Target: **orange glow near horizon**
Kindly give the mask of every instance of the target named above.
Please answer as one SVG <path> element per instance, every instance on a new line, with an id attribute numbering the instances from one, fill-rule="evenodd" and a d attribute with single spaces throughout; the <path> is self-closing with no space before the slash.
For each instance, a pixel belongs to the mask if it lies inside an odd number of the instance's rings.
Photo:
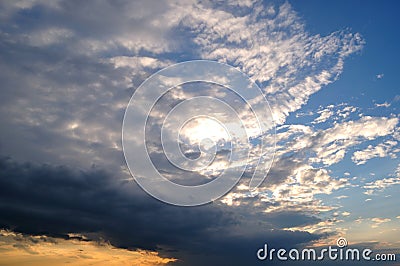
<path id="1" fill-rule="evenodd" d="M 163 258 L 159 256 L 158 252 L 141 250 L 132 251 L 120 248 L 116 248 L 105 242 L 100 243 L 91 241 L 83 241 L 74 239 L 70 240 L 59 239 L 43 236 L 28 236 L 4 230 L 0 230 L 0 265 L 24 265 L 28 266 L 65 265 L 77 266 L 90 265 L 142 265 L 146 266 L 155 265 L 164 265 L 177 260 L 173 258 Z"/>

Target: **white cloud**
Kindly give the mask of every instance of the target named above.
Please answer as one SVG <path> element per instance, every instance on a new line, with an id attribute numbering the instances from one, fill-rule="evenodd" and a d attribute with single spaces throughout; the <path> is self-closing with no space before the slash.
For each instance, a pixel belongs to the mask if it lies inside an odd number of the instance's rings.
<path id="1" fill-rule="evenodd" d="M 276 166 L 272 168 L 272 172 L 267 178 L 266 184 L 258 189 L 258 192 L 250 193 L 237 189 L 227 194 L 222 200 L 222 202 L 231 206 L 239 206 L 243 203 L 246 203 L 249 198 L 255 198 L 254 207 L 267 213 L 271 213 L 283 211 L 300 211 L 306 213 L 314 214 L 324 212 L 328 212 L 338 208 L 337 206 L 325 205 L 322 200 L 318 199 L 317 195 L 322 194 L 330 194 L 339 189 L 347 187 L 349 184 L 345 178 L 335 178 L 331 176 L 328 170 L 321 168 L 314 168 L 306 164 L 293 165 L 287 164 L 292 168 L 286 170 L 289 172 L 284 172 L 284 169 L 279 170 Z M 280 180 L 273 182 L 276 174 L 279 175 Z M 283 176 L 286 174 L 290 175 L 287 177 Z"/>
<path id="2" fill-rule="evenodd" d="M 255 4 L 252 12 L 245 15 L 235 16 L 224 10 L 215 11 L 205 5 L 189 8 L 185 7 L 190 14 L 184 18 L 185 24 L 198 34 L 193 41 L 200 46 L 204 58 L 217 60 L 237 65 L 252 78 L 261 84 L 271 105 L 276 123 L 282 124 L 290 112 L 298 110 L 302 105 L 306 103 L 311 95 L 336 79 L 343 69 L 343 61 L 346 56 L 360 50 L 364 43 L 359 34 L 353 34 L 346 32 L 335 32 L 327 36 L 313 36 L 307 33 L 303 23 L 289 4 L 286 3 L 278 7 L 276 15 L 271 15 L 270 8 L 266 8 L 259 4 Z"/>
<path id="3" fill-rule="evenodd" d="M 321 115 L 315 119 L 312 123 L 319 124 L 317 123 L 322 123 L 329 119 L 333 114 L 333 112 L 332 111 L 328 109 L 324 109 L 324 110 L 317 112 Z"/>
<path id="4" fill-rule="evenodd" d="M 392 134 L 398 122 L 398 118 L 372 117 L 362 117 L 360 120 L 340 122 L 329 128 L 315 131 L 312 127 L 304 125 L 285 125 L 277 127 L 277 149 L 275 162 L 267 178 L 266 186 L 259 189 L 270 193 L 262 194 L 263 202 L 270 203 L 266 208 L 267 213 L 286 209 L 290 210 L 315 211 L 319 208 L 322 212 L 332 210 L 336 206 L 321 206 L 321 202 L 316 199 L 315 194 L 330 194 L 337 189 L 350 186 L 347 180 L 350 173 L 346 172 L 345 178 L 332 178 L 327 169 L 314 167 L 314 163 L 321 163 L 328 165 L 341 161 L 349 148 L 364 142 L 384 136 Z M 233 202 L 249 195 L 238 194 Z M 390 140 L 387 144 L 394 144 Z M 349 107 L 350 112 L 353 107 Z"/>
<path id="5" fill-rule="evenodd" d="M 277 127 L 277 145 L 276 162 L 268 175 L 266 185 L 259 190 L 266 192 L 260 194 L 262 205 L 265 204 L 265 212 L 273 212 L 287 210 L 309 212 L 331 211 L 338 207 L 324 205 L 317 199 L 316 194 L 329 194 L 338 189 L 352 186 L 347 180 L 351 173 L 346 172 L 345 178 L 337 178 L 331 177 L 329 171 L 323 168 L 318 168 L 312 165 L 321 162 L 328 165 L 341 161 L 349 148 L 364 142 L 392 134 L 398 122 L 398 118 L 374 117 L 363 117 L 358 120 L 352 121 L 339 122 L 328 128 L 315 131 L 312 127 L 304 125 L 285 125 Z M 240 205 L 240 201 L 249 196 L 244 193 L 240 193 L 230 198 L 230 204 Z M 354 107 L 348 106 L 347 111 L 351 112 Z M 343 195 L 338 197 L 338 199 L 347 197 Z M 388 140 L 387 144 L 395 144 Z M 280 178 L 274 176 L 279 174 Z"/>
<path id="6" fill-rule="evenodd" d="M 391 103 L 385 102 L 381 104 L 376 103 L 375 106 L 376 107 L 389 107 L 392 105 L 390 104 Z"/>
<path id="7" fill-rule="evenodd" d="M 353 106 L 347 106 L 342 109 L 341 109 L 336 112 L 337 118 L 335 119 L 343 118 L 341 119 L 345 119 L 351 115 L 349 114 L 356 112 L 358 108 Z"/>
<path id="8" fill-rule="evenodd" d="M 136 70 L 139 68 L 146 68 L 155 69 L 163 67 L 165 67 L 171 64 L 171 62 L 165 62 L 158 60 L 160 59 L 149 57 L 144 57 L 146 56 L 141 57 L 133 56 L 135 57 L 123 56 L 117 56 L 110 59 L 110 61 L 114 64 L 116 68 L 123 67 L 127 67 L 132 68 Z"/>
<path id="9" fill-rule="evenodd" d="M 348 184 L 347 180 L 343 178 L 339 179 L 331 177 L 326 169 L 313 168 L 307 165 L 303 165 L 295 170 L 293 176 L 282 183 L 268 186 L 266 189 L 272 193 L 270 196 L 265 196 L 265 201 L 271 203 L 271 205 L 267 207 L 266 212 L 282 211 L 285 210 L 311 212 L 320 212 L 329 211 L 335 208 L 334 206 L 323 205 L 321 201 L 314 196 L 320 194 L 330 194 L 334 191 L 347 186 Z"/>
<path id="10" fill-rule="evenodd" d="M 374 223 L 371 226 L 372 228 L 376 228 L 380 226 L 381 224 L 390 222 L 392 220 L 388 218 L 374 217 L 376 218 L 371 218 L 370 221 Z"/>
<path id="11" fill-rule="evenodd" d="M 357 164 L 357 165 L 364 164 L 369 160 L 373 158 L 378 157 L 383 158 L 389 156 L 392 158 L 396 158 L 396 154 L 395 153 L 391 153 L 391 151 L 398 143 L 395 141 L 390 140 L 383 143 L 381 143 L 375 146 L 369 145 L 366 149 L 354 152 L 352 158 L 353 162 Z"/>
<path id="12" fill-rule="evenodd" d="M 392 133 L 398 123 L 398 118 L 374 117 L 365 116 L 356 121 L 350 121 L 342 123 L 339 123 L 332 127 L 318 132 L 313 139 L 315 144 L 313 148 L 316 153 L 316 157 L 311 160 L 314 162 L 322 162 L 327 165 L 330 165 L 342 160 L 346 152 L 346 149 L 360 143 L 360 141 L 371 140 L 377 137 L 385 136 Z"/>
<path id="13" fill-rule="evenodd" d="M 69 29 L 65 28 L 49 27 L 51 28 L 43 29 L 39 30 L 28 35 L 26 37 L 29 43 L 34 46 L 47 46 L 51 45 L 58 44 L 74 36 L 74 32 Z"/>
<path id="14" fill-rule="evenodd" d="M 374 194 L 377 191 L 382 191 L 385 189 L 394 185 L 399 185 L 400 183 L 400 165 L 399 165 L 396 170 L 395 174 L 391 177 L 389 177 L 377 180 L 372 182 L 367 183 L 362 187 L 367 190 L 364 193 L 368 195 Z"/>
<path id="15" fill-rule="evenodd" d="M 394 117 L 390 118 L 382 117 L 362 117 L 361 119 L 353 121 L 337 122 L 333 126 L 326 129 L 316 130 L 309 126 L 303 125 L 287 125 L 278 127 L 276 136 L 277 146 L 276 158 L 284 158 L 289 155 L 298 161 L 308 165 L 313 165 L 316 163 L 322 163 L 328 166 L 339 162 L 344 159 L 348 150 L 352 147 L 360 144 L 380 137 L 389 135 L 393 133 L 398 122 L 398 119 Z M 396 142 L 388 140 L 384 145 L 394 145 Z M 348 111 L 354 108 L 349 106 Z M 346 172 L 345 177 L 351 174 Z M 397 150 L 393 150 L 391 154 Z M 331 109 L 332 107 L 326 108 Z"/>
<path id="16" fill-rule="evenodd" d="M 319 137 L 320 142 L 323 146 L 333 142 L 337 140 L 348 140 L 360 138 L 364 138 L 370 140 L 375 138 L 375 137 L 388 135 L 394 131 L 395 127 L 398 123 L 398 118 L 376 117 L 365 116 L 360 119 L 356 121 L 351 121 L 335 125 L 335 126 L 324 131 L 322 131 Z"/>

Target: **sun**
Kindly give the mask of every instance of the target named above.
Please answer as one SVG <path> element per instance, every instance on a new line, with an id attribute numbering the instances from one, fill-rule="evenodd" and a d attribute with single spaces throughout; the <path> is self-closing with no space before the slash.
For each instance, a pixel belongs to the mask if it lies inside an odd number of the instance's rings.
<path id="1" fill-rule="evenodd" d="M 191 145 L 198 145 L 202 144 L 206 146 L 203 148 L 210 148 L 209 145 L 214 145 L 219 142 L 224 141 L 229 141 L 231 137 L 224 125 L 217 120 L 206 116 L 199 116 L 191 119 L 184 123 L 179 132 L 179 138 L 185 142 Z"/>

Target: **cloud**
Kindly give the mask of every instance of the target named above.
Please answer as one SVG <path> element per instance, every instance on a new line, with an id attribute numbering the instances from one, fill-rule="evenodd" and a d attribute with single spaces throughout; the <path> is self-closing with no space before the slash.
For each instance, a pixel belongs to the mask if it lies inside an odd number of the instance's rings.
<path id="1" fill-rule="evenodd" d="M 134 71 L 138 71 L 143 70 L 141 71 L 156 69 L 163 68 L 171 64 L 170 62 L 163 62 L 155 58 L 142 56 L 142 57 L 119 56 L 118 56 L 110 58 L 112 59 L 109 60 L 114 64 L 116 68 L 124 67 L 128 67 L 134 70 Z M 140 68 L 142 69 L 137 69 Z"/>
<path id="2" fill-rule="evenodd" d="M 391 221 L 392 220 L 388 218 L 384 218 L 376 217 L 375 218 L 371 218 L 370 221 L 374 223 L 371 226 L 372 228 L 376 228 L 380 226 L 381 224 L 386 223 Z"/>
<path id="3" fill-rule="evenodd" d="M 26 36 L 27 41 L 33 46 L 43 47 L 53 45 L 59 44 L 59 43 L 67 41 L 70 38 L 72 38 L 74 33 L 71 30 L 64 28 L 51 27 L 46 29 L 42 29 L 30 35 Z"/>
<path id="4" fill-rule="evenodd" d="M 374 193 L 378 191 L 382 191 L 387 188 L 392 186 L 400 184 L 400 166 L 399 164 L 395 173 L 392 177 L 389 177 L 381 179 L 366 183 L 363 187 L 367 191 L 363 192 L 368 195 L 374 194 Z"/>
<path id="5" fill-rule="evenodd" d="M 273 213 L 285 210 L 299 211 L 306 213 L 324 213 L 330 214 L 339 207 L 335 204 L 328 204 L 318 199 L 318 194 L 328 195 L 338 190 L 344 191 L 352 186 L 349 179 L 349 173 L 344 174 L 344 178 L 332 176 L 331 171 L 320 165 L 329 165 L 342 161 L 346 152 L 351 148 L 374 139 L 393 134 L 398 122 L 398 118 L 374 117 L 361 117 L 360 119 L 347 121 L 348 115 L 346 116 L 324 129 L 315 129 L 310 125 L 285 125 L 277 128 L 277 149 L 275 161 L 263 185 L 256 194 L 260 201 L 256 208 L 268 213 Z M 228 194 L 222 201 L 226 204 L 235 208 L 246 205 L 247 199 L 255 195 L 239 189 Z M 338 222 L 326 224 L 322 222 L 304 227 L 293 227 L 294 230 L 301 228 L 310 232 L 323 232 L 333 234 L 341 229 L 337 226 Z M 345 112 L 354 112 L 353 107 L 346 108 Z M 343 212 L 344 217 L 351 213 Z"/>
<path id="6" fill-rule="evenodd" d="M 289 4 L 275 5 L 251 3 L 252 9 L 231 9 L 232 3 L 225 6 L 207 1 L 200 3 L 194 1 L 159 3 L 149 1 L 114 4 L 103 2 L 94 5 L 86 3 L 77 9 L 74 2 L 59 1 L 52 4 L 38 2 L 20 4 L 4 3 L 4 10 L 8 10 L 8 15 L 3 17 L 2 38 L 2 62 L 10 62 L 0 65 L 2 83 L 5 89 L 1 110 L 13 115 L 3 117 L 1 123 L 7 127 L 0 140 L 4 153 L 22 161 L 48 162 L 56 164 L 61 161 L 67 164 L 85 168 L 94 164 L 113 168 L 123 176 L 126 169 L 122 169 L 120 130 L 124 109 L 134 89 L 152 73 L 176 61 L 198 58 L 211 59 L 229 63 L 239 68 L 260 84 L 270 102 L 277 122 L 283 123 L 289 113 L 299 109 L 309 97 L 323 86 L 335 80 L 342 70 L 344 58 L 360 50 L 364 42 L 360 35 L 344 31 L 336 32 L 324 37 L 307 33 L 304 24 Z M 29 27 L 22 26 L 19 32 L 8 26 L 11 22 L 22 23 L 28 20 L 35 9 L 42 10 L 39 18 Z M 21 100 L 17 95 L 25 95 Z M 23 15 L 17 10 L 24 10 Z"/>
<path id="7" fill-rule="evenodd" d="M 313 127 L 305 125 L 286 125 L 277 129 L 277 158 L 283 157 L 287 154 L 292 154 L 296 159 L 308 164 L 313 164 L 322 162 L 325 165 L 331 165 L 342 161 L 349 148 L 377 138 L 393 134 L 398 123 L 398 118 L 374 117 L 364 116 L 357 120 L 343 121 L 337 121 L 333 126 L 323 129 L 314 129 Z M 356 152 L 358 157 L 361 161 L 361 156 L 373 156 L 371 152 Z M 384 145 L 395 146 L 397 142 L 389 140 Z M 307 156 L 303 156 L 306 152 Z M 357 157 L 353 157 L 355 161 Z"/>
<path id="8" fill-rule="evenodd" d="M 282 124 L 290 113 L 299 109 L 307 102 L 309 97 L 326 85 L 334 81 L 342 71 L 344 58 L 360 50 L 364 42 L 359 34 L 354 34 L 347 32 L 335 32 L 327 36 L 311 36 L 305 31 L 304 26 L 289 4 L 286 3 L 278 7 L 274 13 L 263 12 L 263 7 L 256 5 L 255 13 L 265 17 L 251 15 L 234 19 L 227 14 L 216 16 L 209 20 L 211 25 L 196 40 L 200 43 L 206 42 L 203 54 L 206 58 L 218 60 L 240 66 L 244 72 L 261 84 L 271 105 L 275 120 L 278 124 Z M 251 41 L 248 45 L 248 40 L 235 38 L 234 45 L 229 45 L 229 41 L 232 36 L 247 36 L 251 36 Z M 190 24 L 193 28 L 197 28 L 203 15 L 197 15 Z M 235 27 L 229 27 L 231 21 L 235 21 Z M 276 31 L 280 34 L 269 34 Z M 219 25 L 228 25 L 224 27 Z"/>
<path id="9" fill-rule="evenodd" d="M 375 107 L 390 107 L 391 105 L 391 103 L 385 102 L 381 104 L 375 103 Z"/>
<path id="10" fill-rule="evenodd" d="M 371 140 L 377 137 L 385 136 L 393 133 L 395 128 L 398 123 L 398 118 L 374 117 L 365 116 L 358 120 L 340 123 L 339 123 L 332 127 L 317 133 L 313 140 L 314 143 L 312 149 L 316 151 L 317 157 L 313 158 L 313 161 L 318 162 L 322 162 L 327 165 L 330 165 L 338 162 L 343 159 L 346 152 L 346 149 L 359 143 L 363 140 Z"/>
<path id="11" fill-rule="evenodd" d="M 354 152 L 352 158 L 353 162 L 357 164 L 357 165 L 364 164 L 369 160 L 373 158 L 378 157 L 383 158 L 389 156 L 392 158 L 396 158 L 396 154 L 391 152 L 393 148 L 398 144 L 396 143 L 398 142 L 389 140 L 384 143 L 381 143 L 376 146 L 369 145 L 366 149 L 359 151 Z"/>
<path id="12" fill-rule="evenodd" d="M 324 129 L 315 129 L 311 126 L 303 125 L 285 125 L 277 128 L 277 150 L 275 160 L 266 180 L 257 195 L 261 201 L 256 207 L 268 213 L 289 210 L 313 213 L 330 212 L 338 208 L 335 204 L 327 205 L 318 199 L 318 194 L 328 195 L 338 190 L 352 187 L 346 173 L 344 178 L 332 176 L 330 172 L 318 163 L 323 162 L 326 166 L 342 161 L 348 149 L 359 144 L 373 139 L 392 134 L 398 122 L 398 118 L 372 117 L 362 117 L 354 121 L 337 121 L 334 125 Z M 221 202 L 233 207 L 245 205 L 248 198 L 255 196 L 239 189 L 228 194 Z M 325 225 L 320 229 L 324 232 L 334 232 L 339 229 L 333 224 L 329 228 Z M 319 230 L 317 225 L 312 225 L 306 228 L 315 231 Z M 351 112 L 352 106 L 345 110 Z"/>
<path id="13" fill-rule="evenodd" d="M 320 116 L 313 121 L 313 123 L 322 123 L 329 119 L 333 114 L 334 113 L 330 110 L 328 109 L 324 109 L 326 110 L 319 111 Z"/>
<path id="14" fill-rule="evenodd" d="M 22 18 L 22 24 L 36 8 L 42 10 L 40 20 L 36 20 L 30 27 L 23 27 L 19 37 L 38 38 L 41 40 L 46 40 L 40 37 L 43 28 L 49 25 L 62 25 L 67 29 L 72 32 L 75 37 L 64 44 L 63 48 L 75 53 L 84 54 L 90 54 L 103 52 L 108 50 L 121 48 L 130 51 L 138 52 L 142 49 L 156 53 L 165 52 L 169 50 L 173 39 L 168 39 L 167 34 L 171 28 L 167 20 L 163 20 L 162 14 L 171 7 L 166 3 L 136 1 L 117 4 L 113 4 L 106 2 L 100 2 L 96 4 L 88 3 L 82 4 L 78 10 L 75 2 L 55 1 L 54 4 L 42 3 L 45 1 L 34 1 L 25 5 L 20 5 L 9 3 L 3 4 L 5 9 L 8 10 L 8 14 L 2 16 L 7 20 L 15 19 L 19 15 L 18 11 L 23 10 L 28 16 Z M 52 42 L 41 42 L 35 42 L 35 45 L 44 45 L 55 44 Z"/>
<path id="15" fill-rule="evenodd" d="M 227 194 L 222 200 L 222 202 L 232 207 L 239 206 L 246 206 L 248 201 L 252 198 L 255 198 L 249 202 L 256 200 L 257 204 L 253 209 L 269 213 L 274 213 L 284 211 L 302 212 L 304 213 L 313 214 L 332 211 L 338 207 L 325 204 L 316 196 L 320 194 L 328 195 L 339 189 L 349 186 L 348 181 L 344 178 L 338 178 L 330 176 L 328 170 L 321 168 L 315 168 L 307 164 L 298 162 L 285 158 L 279 158 L 272 168 L 266 180 L 256 193 L 249 193 L 245 191 L 235 190 Z"/>

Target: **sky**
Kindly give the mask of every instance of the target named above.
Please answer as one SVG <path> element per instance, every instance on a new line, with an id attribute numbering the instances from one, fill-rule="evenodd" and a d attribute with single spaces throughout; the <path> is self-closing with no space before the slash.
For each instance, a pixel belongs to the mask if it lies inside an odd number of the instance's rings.
<path id="1" fill-rule="evenodd" d="M 397 254 L 397 262 L 370 262 L 371 265 L 399 265 L 400 257 L 400 192 L 400 89 L 397 81 L 400 67 L 398 16 L 399 3 L 395 1 L 242 1 L 83 1 L 0 0 L 0 265 L 166 265 L 282 265 L 279 261 L 258 261 L 256 251 L 265 244 L 277 248 L 321 248 L 335 244 L 339 237 L 345 237 L 350 247 L 370 248 L 376 252 Z M 267 116 L 273 120 L 273 127 L 261 132 L 254 130 L 256 123 L 245 103 L 223 85 L 191 83 L 177 85 L 161 97 L 148 113 L 145 127 L 135 123 L 130 125 L 129 141 L 142 144 L 139 133 L 143 128 L 148 155 L 158 172 L 177 184 L 192 186 L 211 182 L 226 171 L 247 166 L 242 178 L 228 193 L 206 204 L 191 207 L 175 206 L 156 199 L 139 186 L 124 152 L 122 133 L 124 117 L 128 105 L 138 117 L 148 106 L 146 100 L 130 103 L 130 97 L 144 88 L 144 95 L 156 94 L 158 89 L 140 85 L 163 68 L 191 60 L 209 60 L 231 66 L 242 73 L 258 86 L 269 106 Z M 247 145 L 230 139 L 214 120 L 200 118 L 182 125 L 179 140 L 183 155 L 195 158 L 215 148 L 216 156 L 210 165 L 189 172 L 176 166 L 163 150 L 176 136 L 176 122 L 194 114 L 217 115 L 223 110 L 191 104 L 167 120 L 175 107 L 200 95 L 226 101 L 239 117 L 219 116 L 228 128 L 239 119 L 252 139 Z M 266 177 L 256 190 L 249 191 L 249 180 L 261 153 L 272 162 L 260 170 Z M 228 154 L 237 146 L 251 151 L 248 159 L 241 156 L 232 163 Z M 352 262 L 325 260 L 322 265 L 347 265 Z M 133 152 L 130 158 L 139 161 L 143 154 Z M 256 97 L 250 103 L 257 107 L 263 100 Z M 135 165 L 139 173 L 147 173 L 148 168 Z M 311 262 L 285 262 L 290 265 L 303 265 Z M 204 136 L 215 143 L 201 142 Z M 269 152 L 272 146 L 274 150 L 273 162 Z M 268 153 L 259 152 L 267 147 Z"/>

